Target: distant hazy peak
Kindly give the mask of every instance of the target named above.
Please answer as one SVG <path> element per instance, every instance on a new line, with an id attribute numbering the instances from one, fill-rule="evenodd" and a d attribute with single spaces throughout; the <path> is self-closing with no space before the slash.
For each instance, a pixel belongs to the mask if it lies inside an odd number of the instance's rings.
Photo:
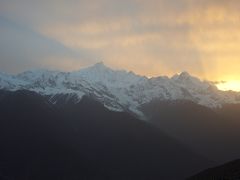
<path id="1" fill-rule="evenodd" d="M 99 67 L 106 67 L 103 61 L 99 61 L 101 62 L 98 62 L 92 66 Z"/>
<path id="2" fill-rule="evenodd" d="M 184 72 L 180 73 L 179 77 L 190 77 L 191 75 L 186 71 L 182 71 Z"/>
<path id="3" fill-rule="evenodd" d="M 183 71 L 183 72 L 175 74 L 176 75 L 172 76 L 172 79 L 187 78 L 190 77 L 193 77 L 190 75 L 191 74 L 186 71 Z"/>
<path id="4" fill-rule="evenodd" d="M 104 62 L 100 61 L 101 62 L 98 62 L 94 64 L 89 66 L 82 69 L 80 69 L 80 71 L 84 69 L 112 69 L 110 67 L 106 66 Z"/>

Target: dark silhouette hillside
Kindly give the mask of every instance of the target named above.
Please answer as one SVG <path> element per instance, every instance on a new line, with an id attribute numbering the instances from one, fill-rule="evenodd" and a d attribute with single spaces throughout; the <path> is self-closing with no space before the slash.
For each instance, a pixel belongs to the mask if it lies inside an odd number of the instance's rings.
<path id="1" fill-rule="evenodd" d="M 14 92 L 0 91 L 0 142 L 1 146 L 0 151 L 0 175 L 6 179 L 18 179 L 16 180 L 36 179 L 111 179 L 182 179 L 191 175 L 210 165 L 209 161 L 191 151 L 175 140 L 160 132 L 159 130 L 148 123 L 137 119 L 126 113 L 114 112 L 109 111 L 101 104 L 90 98 L 85 97 L 77 104 L 69 104 L 60 107 L 52 105 L 43 97 L 35 93 L 27 91 L 18 91 Z"/>
<path id="2" fill-rule="evenodd" d="M 240 142 L 239 144 L 240 133 L 239 129 L 240 127 L 239 114 L 240 110 L 239 106 L 235 105 L 227 105 L 221 108 L 217 109 L 211 109 L 194 103 L 189 101 L 165 101 L 155 100 L 150 103 L 143 106 L 143 110 L 148 117 L 151 123 L 159 128 L 163 132 L 172 137 L 192 148 L 196 152 L 214 161 L 218 164 L 226 162 L 240 157 Z"/>
<path id="3" fill-rule="evenodd" d="M 231 162 L 230 162 L 220 166 L 212 168 L 210 168 L 188 179 L 189 180 L 211 180 L 215 179 L 228 180 L 239 180 L 240 178 L 240 160 L 236 160 Z"/>

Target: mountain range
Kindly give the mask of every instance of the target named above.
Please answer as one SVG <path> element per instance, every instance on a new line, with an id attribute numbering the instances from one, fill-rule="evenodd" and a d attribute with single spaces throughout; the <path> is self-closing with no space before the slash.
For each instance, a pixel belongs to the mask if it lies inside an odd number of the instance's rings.
<path id="1" fill-rule="evenodd" d="M 158 77 L 150 78 L 122 70 L 114 70 L 107 67 L 102 63 L 98 63 L 90 67 L 72 72 L 66 72 L 43 70 L 28 71 L 15 75 L 0 73 L 0 162 L 0 178 L 5 180 L 14 179 L 62 179 L 88 179 L 93 180 L 98 179 L 155 179 L 178 180 L 190 177 L 204 169 L 215 166 L 240 157 L 240 145 L 239 141 L 240 135 L 240 93 L 229 91 L 220 91 L 212 82 L 204 81 L 192 76 L 186 72 L 169 77 Z"/>
<path id="2" fill-rule="evenodd" d="M 140 119 L 145 119 L 144 115 L 141 110 L 141 106 L 156 99 L 169 101 L 180 100 L 187 100 L 211 108 L 217 108 L 221 107 L 225 104 L 233 104 L 240 103 L 240 93 L 232 92 L 226 92 L 218 90 L 216 86 L 212 83 L 207 81 L 203 81 L 185 72 L 177 74 L 170 78 L 166 76 L 162 76 L 150 78 L 143 76 L 137 75 L 132 72 L 128 72 L 123 70 L 114 70 L 105 66 L 101 61 L 93 66 L 72 72 L 66 72 L 42 70 L 27 71 L 16 75 L 0 74 L 0 88 L 3 89 L 12 91 L 19 90 L 30 90 L 49 97 L 50 102 L 54 104 L 64 100 L 69 101 L 79 102 L 84 95 L 87 95 L 92 97 L 103 104 L 107 108 L 114 111 L 127 111 L 137 115 Z"/>

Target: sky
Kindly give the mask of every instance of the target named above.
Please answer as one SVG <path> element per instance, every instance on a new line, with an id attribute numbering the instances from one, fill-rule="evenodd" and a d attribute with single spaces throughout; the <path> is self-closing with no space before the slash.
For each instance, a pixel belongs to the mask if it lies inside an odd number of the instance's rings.
<path id="1" fill-rule="evenodd" d="M 170 76 L 183 71 L 187 71 L 191 74 L 207 80 L 216 81 L 228 81 L 235 82 L 239 82 L 239 91 L 240 88 L 240 0 L 234 0 L 111 0 L 0 0 L 0 70 L 9 73 L 17 73 L 31 69 L 44 68 L 71 71 L 80 69 L 100 61 L 113 68 L 131 70 L 138 74 L 150 76 L 166 75 Z"/>

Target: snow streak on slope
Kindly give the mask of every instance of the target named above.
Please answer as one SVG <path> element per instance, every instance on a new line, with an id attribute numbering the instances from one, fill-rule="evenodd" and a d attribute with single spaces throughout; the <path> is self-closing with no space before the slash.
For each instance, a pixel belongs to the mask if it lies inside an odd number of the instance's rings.
<path id="1" fill-rule="evenodd" d="M 78 102 L 85 94 L 93 97 L 102 103 L 108 108 L 115 111 L 129 111 L 142 116 L 142 114 L 139 110 L 140 106 L 155 99 L 165 100 L 169 101 L 174 100 L 189 100 L 202 105 L 212 108 L 220 107 L 226 103 L 240 103 L 239 93 L 229 92 L 224 92 L 217 89 L 216 86 L 209 82 L 199 80 L 198 78 L 193 77 L 186 72 L 170 77 L 161 77 L 149 78 L 137 75 L 131 72 L 117 70 L 113 70 L 107 67 L 102 63 L 98 63 L 90 67 L 73 72 L 65 72 L 42 70 L 28 71 L 14 76 L 0 73 L 0 88 L 15 91 L 13 90 L 24 89 L 34 91 L 44 95 L 48 96 L 52 103 L 56 103 L 63 98 L 68 101 Z"/>

